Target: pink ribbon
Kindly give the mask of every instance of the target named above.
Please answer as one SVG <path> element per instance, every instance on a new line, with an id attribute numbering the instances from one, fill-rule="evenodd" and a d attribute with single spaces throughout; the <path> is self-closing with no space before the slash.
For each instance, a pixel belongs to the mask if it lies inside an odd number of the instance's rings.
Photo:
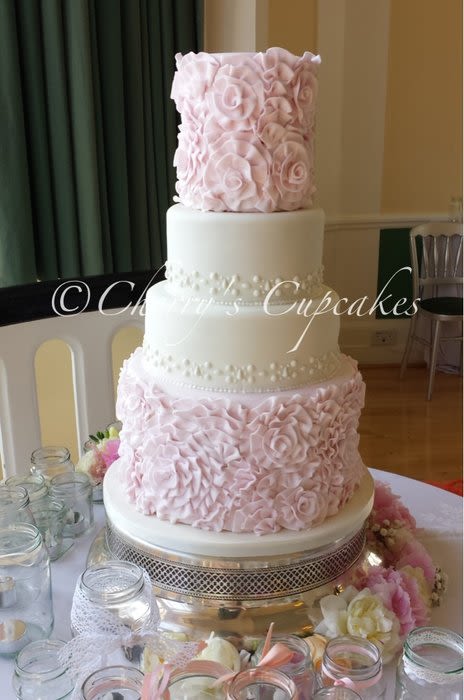
<path id="1" fill-rule="evenodd" d="M 207 660 L 196 659 L 191 661 L 180 671 L 173 675 L 173 668 L 167 664 L 159 666 L 152 672 L 146 675 L 143 684 L 141 700 L 169 700 L 168 686 L 171 679 L 175 679 L 176 675 L 187 673 L 194 673 L 198 675 L 210 676 L 216 679 L 213 685 L 220 685 L 234 678 L 238 674 L 218 662 Z M 293 653 L 285 644 L 278 642 L 271 647 L 272 639 L 273 623 L 271 623 L 263 647 L 262 656 L 257 666 L 261 668 L 277 668 L 286 664 L 292 659 Z"/>

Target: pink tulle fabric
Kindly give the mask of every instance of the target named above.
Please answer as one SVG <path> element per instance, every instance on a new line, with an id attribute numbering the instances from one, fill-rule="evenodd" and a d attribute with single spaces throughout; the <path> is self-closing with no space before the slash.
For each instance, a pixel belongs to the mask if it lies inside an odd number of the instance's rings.
<path id="1" fill-rule="evenodd" d="M 125 483 L 131 500 L 141 512 L 174 522 L 186 523 L 203 529 L 261 534 L 273 533 L 283 528 L 296 531 L 316 526 L 338 511 L 352 496 L 365 470 L 358 451 L 358 421 L 364 398 L 364 385 L 358 372 L 350 379 L 323 385 L 306 392 L 267 396 L 247 403 L 245 395 L 201 395 L 197 398 L 177 398 L 160 389 L 155 380 L 144 369 L 140 348 L 124 364 L 120 378 L 116 411 L 123 424 L 119 454 L 126 466 Z"/>
<path id="2" fill-rule="evenodd" d="M 321 59 L 307 52 L 299 58 L 281 48 L 272 48 L 263 53 L 251 54 L 190 54 L 176 56 L 177 70 L 174 77 L 171 94 L 182 117 L 174 161 L 177 171 L 177 200 L 186 206 L 202 210 L 246 212 L 288 211 L 308 206 L 315 190 L 313 171 L 313 139 L 315 104 L 317 92 L 316 70 Z"/>

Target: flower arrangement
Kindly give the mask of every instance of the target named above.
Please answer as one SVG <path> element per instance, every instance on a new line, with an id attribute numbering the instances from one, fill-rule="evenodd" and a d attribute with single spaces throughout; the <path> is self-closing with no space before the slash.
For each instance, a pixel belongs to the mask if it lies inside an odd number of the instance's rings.
<path id="1" fill-rule="evenodd" d="M 414 628 L 428 623 L 432 606 L 439 605 L 447 584 L 447 578 L 440 568 L 435 567 L 428 552 L 417 538 L 416 522 L 410 512 L 387 484 L 376 482 L 373 509 L 368 522 L 367 541 L 371 553 L 369 559 L 372 566 L 357 569 L 343 588 L 339 586 L 336 593 L 323 597 L 320 602 L 322 620 L 315 631 L 329 638 L 348 634 L 365 638 L 381 647 L 384 662 L 388 662 L 400 649 L 408 633 Z"/>
<path id="2" fill-rule="evenodd" d="M 113 424 L 103 431 L 99 431 L 94 435 L 90 435 L 88 440 L 84 446 L 84 453 L 76 465 L 75 469 L 88 475 L 94 486 L 101 484 L 108 469 L 117 458 L 120 444 L 119 431 Z"/>

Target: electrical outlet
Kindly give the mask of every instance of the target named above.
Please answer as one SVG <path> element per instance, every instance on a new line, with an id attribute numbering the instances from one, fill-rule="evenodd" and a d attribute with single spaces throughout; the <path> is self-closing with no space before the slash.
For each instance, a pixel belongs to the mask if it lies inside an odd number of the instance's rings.
<path id="1" fill-rule="evenodd" d="M 385 330 L 383 331 L 375 331 L 372 335 L 371 340 L 371 344 L 375 346 L 392 346 L 396 344 L 397 340 L 397 332 L 394 330 Z"/>

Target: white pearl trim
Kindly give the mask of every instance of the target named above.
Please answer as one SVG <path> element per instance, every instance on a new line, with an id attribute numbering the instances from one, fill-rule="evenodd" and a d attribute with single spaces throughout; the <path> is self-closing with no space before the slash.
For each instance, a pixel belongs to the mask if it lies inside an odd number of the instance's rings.
<path id="1" fill-rule="evenodd" d="M 195 362 L 188 358 L 177 359 L 168 354 L 163 354 L 157 349 L 152 349 L 148 343 L 144 340 L 143 349 L 144 357 L 152 370 L 179 385 L 191 388 L 210 388 L 216 391 L 235 392 L 242 390 L 255 392 L 268 391 L 279 391 L 296 388 L 330 379 L 340 367 L 341 357 L 340 353 L 330 352 L 318 357 L 309 356 L 304 364 L 295 359 L 285 363 L 273 362 L 264 367 L 257 367 L 253 364 L 216 366 L 211 361 Z"/>
<path id="2" fill-rule="evenodd" d="M 165 276 L 173 290 L 183 298 L 188 296 L 196 300 L 213 298 L 215 303 L 224 304 L 230 304 L 235 301 L 241 304 L 261 304 L 267 295 L 276 285 L 280 285 L 273 294 L 270 303 L 279 304 L 295 301 L 309 297 L 313 298 L 321 295 L 323 283 L 323 266 L 319 267 L 315 272 L 309 273 L 304 277 L 296 275 L 287 280 L 282 276 L 271 279 L 267 279 L 258 274 L 253 274 L 249 279 L 243 279 L 239 274 L 223 275 L 217 272 L 202 273 L 197 270 L 186 271 L 181 262 L 167 260 Z"/>

